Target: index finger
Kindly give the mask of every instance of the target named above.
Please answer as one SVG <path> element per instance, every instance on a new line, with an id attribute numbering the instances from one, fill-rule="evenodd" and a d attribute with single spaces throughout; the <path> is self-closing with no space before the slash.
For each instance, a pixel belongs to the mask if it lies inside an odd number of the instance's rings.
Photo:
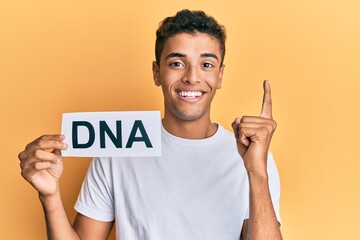
<path id="1" fill-rule="evenodd" d="M 22 161 L 30 156 L 38 150 L 47 151 L 52 151 L 58 149 L 58 150 L 62 150 L 67 148 L 67 144 L 62 142 L 65 138 L 65 136 L 61 134 L 55 134 L 53 135 L 44 135 L 36 139 L 32 142 L 26 145 L 25 150 L 19 153 L 18 157 L 20 161 Z"/>
<path id="2" fill-rule="evenodd" d="M 27 150 L 34 147 L 35 145 L 35 148 L 46 149 L 50 149 L 59 148 L 61 149 L 64 145 L 64 143 L 60 143 L 65 139 L 65 136 L 61 134 L 56 134 L 52 135 L 44 135 L 36 139 L 32 142 L 28 144 L 25 148 Z"/>
<path id="3" fill-rule="evenodd" d="M 270 85 L 268 81 L 269 80 L 265 80 L 263 84 L 264 93 L 263 97 L 262 110 L 260 116 L 261 117 L 265 118 L 272 119 L 272 108 L 271 91 Z"/>
<path id="4" fill-rule="evenodd" d="M 65 136 L 62 134 L 50 134 L 46 135 L 43 135 L 38 138 L 38 139 L 51 140 L 57 140 L 61 141 L 65 139 Z"/>

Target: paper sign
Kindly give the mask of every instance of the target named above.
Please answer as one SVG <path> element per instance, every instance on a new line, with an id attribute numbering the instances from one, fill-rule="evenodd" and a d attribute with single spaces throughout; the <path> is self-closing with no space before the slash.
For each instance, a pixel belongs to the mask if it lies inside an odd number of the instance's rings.
<path id="1" fill-rule="evenodd" d="M 134 111 L 132 112 L 92 112 L 70 113 L 64 113 L 62 119 L 62 132 L 65 136 L 64 142 L 68 144 L 68 149 L 62 151 L 62 156 L 91 157 L 110 157 L 161 156 L 161 117 L 159 111 Z"/>

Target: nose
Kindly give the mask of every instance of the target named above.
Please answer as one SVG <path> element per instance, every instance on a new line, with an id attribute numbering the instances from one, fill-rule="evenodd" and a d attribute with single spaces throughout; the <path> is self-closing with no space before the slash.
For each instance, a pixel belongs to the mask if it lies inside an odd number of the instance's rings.
<path id="1" fill-rule="evenodd" d="M 199 73 L 197 69 L 193 67 L 188 67 L 188 68 L 183 77 L 182 80 L 184 83 L 191 84 L 191 85 L 196 84 L 200 82 L 200 78 Z"/>

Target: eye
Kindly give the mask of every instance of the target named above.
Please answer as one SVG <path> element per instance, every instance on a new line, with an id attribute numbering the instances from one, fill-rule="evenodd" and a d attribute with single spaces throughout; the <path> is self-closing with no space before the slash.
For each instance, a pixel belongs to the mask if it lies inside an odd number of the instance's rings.
<path id="1" fill-rule="evenodd" d="M 202 67 L 207 68 L 213 68 L 214 66 L 214 65 L 208 62 L 206 62 L 202 64 Z"/>
<path id="2" fill-rule="evenodd" d="M 182 62 L 176 61 L 174 62 L 172 62 L 168 65 L 175 68 L 185 67 L 184 66 L 184 64 Z"/>

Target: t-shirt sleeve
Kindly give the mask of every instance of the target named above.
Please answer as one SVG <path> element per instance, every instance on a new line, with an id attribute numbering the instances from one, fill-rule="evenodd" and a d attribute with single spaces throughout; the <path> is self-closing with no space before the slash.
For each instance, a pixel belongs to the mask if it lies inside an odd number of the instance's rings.
<path id="1" fill-rule="evenodd" d="M 268 155 L 267 169 L 269 178 L 269 186 L 271 198 L 276 216 L 277 220 L 281 225 L 280 210 L 280 180 L 279 175 L 273 156 L 271 152 L 269 152 Z M 249 206 L 246 212 L 245 219 L 249 219 L 250 215 L 249 208 Z"/>
<path id="2" fill-rule="evenodd" d="M 81 189 L 81 190 L 74 208 L 80 213 L 90 218 L 100 221 L 114 221 L 113 191 L 111 187 L 111 179 L 107 179 L 111 176 L 110 158 L 94 158 L 91 163 Z"/>

